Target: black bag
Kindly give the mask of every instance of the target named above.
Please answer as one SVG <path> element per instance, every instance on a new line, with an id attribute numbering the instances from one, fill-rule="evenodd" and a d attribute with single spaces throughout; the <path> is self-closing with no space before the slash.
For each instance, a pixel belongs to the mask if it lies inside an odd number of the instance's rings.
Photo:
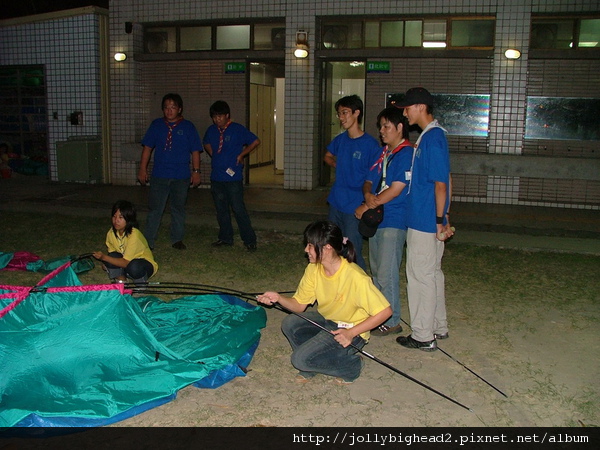
<path id="1" fill-rule="evenodd" d="M 363 236 L 368 238 L 374 236 L 384 217 L 384 205 L 379 205 L 378 207 L 369 209 L 363 213 L 359 223 L 359 231 Z M 383 173 L 375 192 L 379 192 L 384 181 Z M 397 153 L 393 153 L 388 159 L 386 163 L 386 171 L 392 159 Z"/>

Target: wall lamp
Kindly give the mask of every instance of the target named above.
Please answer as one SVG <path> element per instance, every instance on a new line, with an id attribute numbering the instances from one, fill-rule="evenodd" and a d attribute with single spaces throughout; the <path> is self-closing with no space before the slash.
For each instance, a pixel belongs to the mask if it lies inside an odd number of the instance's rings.
<path id="1" fill-rule="evenodd" d="M 121 62 L 127 59 L 127 55 L 124 53 L 122 52 L 118 52 L 114 54 L 114 59 L 119 62 Z"/>
<path id="2" fill-rule="evenodd" d="M 515 49 L 507 49 L 504 54 L 507 59 L 511 59 L 515 60 L 520 58 L 521 54 L 521 53 L 519 50 Z"/>
<path id="3" fill-rule="evenodd" d="M 303 30 L 299 30 L 296 34 L 296 48 L 294 51 L 294 56 L 298 58 L 305 58 L 309 55 L 308 37 L 308 33 Z"/>

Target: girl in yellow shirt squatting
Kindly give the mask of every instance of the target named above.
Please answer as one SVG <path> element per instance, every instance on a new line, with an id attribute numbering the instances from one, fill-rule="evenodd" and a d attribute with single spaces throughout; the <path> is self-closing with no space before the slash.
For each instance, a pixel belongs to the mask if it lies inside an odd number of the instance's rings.
<path id="1" fill-rule="evenodd" d="M 283 320 L 282 329 L 293 350 L 291 358 L 292 365 L 299 370 L 297 382 L 305 382 L 319 373 L 335 377 L 339 384 L 349 384 L 359 377 L 363 364 L 357 348 L 362 349 L 369 339 L 371 329 L 375 328 L 391 316 L 392 310 L 387 300 L 374 285 L 371 279 L 355 262 L 355 250 L 352 243 L 343 237 L 341 229 L 331 221 L 317 221 L 308 225 L 304 232 L 304 244 L 309 263 L 294 295 L 288 297 L 269 291 L 257 297 L 258 302 L 268 305 L 277 303 L 291 311 L 298 313 L 325 328 L 328 332 L 292 313 Z M 317 307 L 305 312 L 308 306 L 313 304 Z"/>
<path id="2" fill-rule="evenodd" d="M 138 228 L 136 211 L 131 201 L 119 200 L 112 206 L 112 227 L 108 232 L 106 237 L 107 255 L 99 251 L 93 253 L 94 258 L 102 262 L 105 269 L 108 273 L 109 278 L 116 282 L 125 282 L 131 278 L 135 284 L 146 283 L 150 277 L 157 272 L 158 266 L 149 247 L 146 239 Z"/>

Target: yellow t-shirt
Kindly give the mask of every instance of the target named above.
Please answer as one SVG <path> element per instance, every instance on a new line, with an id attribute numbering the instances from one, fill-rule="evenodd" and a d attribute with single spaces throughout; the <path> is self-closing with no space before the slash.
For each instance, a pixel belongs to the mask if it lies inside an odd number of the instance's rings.
<path id="1" fill-rule="evenodd" d="M 339 323 L 344 323 L 356 326 L 371 316 L 375 315 L 391 305 L 375 286 L 370 278 L 357 264 L 351 263 L 342 257 L 342 263 L 339 270 L 331 277 L 326 275 L 323 267 L 320 263 L 308 265 L 293 297 L 301 304 L 311 304 L 317 301 L 318 312 L 326 319 Z M 370 332 L 360 333 L 364 339 L 369 340 Z"/>
<path id="2" fill-rule="evenodd" d="M 112 252 L 118 252 L 122 254 L 124 259 L 130 261 L 141 258 L 150 262 L 154 269 L 153 276 L 158 270 L 158 266 L 148 245 L 146 239 L 139 229 L 133 227 L 130 235 L 121 237 L 115 234 L 112 228 L 108 232 L 106 238 L 106 245 L 109 253 Z"/>

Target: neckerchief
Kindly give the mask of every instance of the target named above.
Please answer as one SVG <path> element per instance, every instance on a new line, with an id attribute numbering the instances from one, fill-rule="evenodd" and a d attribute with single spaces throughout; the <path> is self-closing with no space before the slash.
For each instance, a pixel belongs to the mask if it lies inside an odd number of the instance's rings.
<path id="1" fill-rule="evenodd" d="M 387 145 L 383 149 L 379 158 L 373 165 L 370 169 L 371 170 L 378 166 L 378 173 L 381 173 L 384 160 L 391 155 L 396 153 L 406 146 L 411 146 L 410 142 L 405 140 L 400 143 L 397 147 L 390 152 Z"/>
<path id="2" fill-rule="evenodd" d="M 218 153 L 220 153 L 222 150 L 224 142 L 224 134 L 226 130 L 228 127 L 232 122 L 230 119 L 223 128 L 218 127 L 219 133 L 220 133 L 219 140 L 219 146 L 217 152 Z"/>
<path id="3" fill-rule="evenodd" d="M 183 117 L 182 116 L 174 122 L 170 124 L 164 117 L 163 119 L 165 123 L 168 128 L 168 133 L 165 145 L 164 151 L 171 151 L 172 145 L 172 134 L 173 130 L 177 125 L 183 121 Z"/>

